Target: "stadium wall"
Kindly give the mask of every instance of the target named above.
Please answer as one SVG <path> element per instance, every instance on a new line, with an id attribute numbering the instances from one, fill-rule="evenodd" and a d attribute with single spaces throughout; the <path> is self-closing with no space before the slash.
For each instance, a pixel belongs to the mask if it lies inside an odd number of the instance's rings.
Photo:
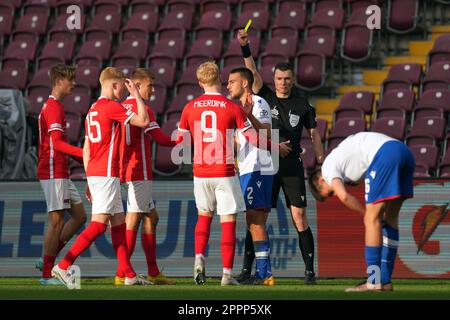
<path id="1" fill-rule="evenodd" d="M 450 278 L 450 216 L 448 207 L 450 196 L 450 180 L 421 180 L 415 182 L 415 198 L 407 201 L 402 210 L 400 220 L 400 245 L 394 278 Z M 39 182 L 0 182 L 0 277 L 39 276 L 33 265 L 41 255 L 46 219 L 46 204 Z M 319 204 L 308 194 L 308 217 L 316 242 L 316 269 L 320 277 L 363 277 L 365 271 L 363 221 L 361 216 L 348 210 L 335 198 Z M 159 265 L 168 276 L 192 276 L 194 244 L 194 231 L 196 220 L 196 211 L 191 181 L 154 181 L 154 197 L 160 217 L 158 228 L 157 247 Z M 296 277 L 303 275 L 304 269 L 298 245 L 298 237 L 284 203 L 284 197 L 280 197 L 277 210 L 273 210 L 269 216 L 268 229 L 272 243 L 272 263 L 276 277 Z M 77 260 L 83 276 L 113 276 L 116 266 L 109 231 Z M 219 276 L 221 272 L 220 241 L 220 225 L 217 215 L 214 220 L 208 249 L 207 276 Z M 238 218 L 236 255 L 234 272 L 238 272 L 241 266 L 246 228 L 244 215 L 240 214 Z M 139 239 L 132 260 L 138 272 L 145 272 L 146 266 Z M 363 202 L 363 187 L 351 187 L 350 191 Z M 85 181 L 75 181 L 80 194 L 84 194 Z M 86 199 L 84 203 L 89 217 L 90 205 Z M 423 237 L 427 238 L 430 233 L 429 239 L 418 249 Z M 61 253 L 67 252 L 68 246 Z"/>

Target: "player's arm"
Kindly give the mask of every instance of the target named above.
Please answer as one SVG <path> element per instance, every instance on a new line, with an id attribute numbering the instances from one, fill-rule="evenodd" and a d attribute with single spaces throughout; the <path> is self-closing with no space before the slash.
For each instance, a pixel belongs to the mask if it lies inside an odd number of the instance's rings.
<path id="1" fill-rule="evenodd" d="M 312 142 L 313 149 L 316 156 L 316 157 L 318 164 L 322 164 L 324 160 L 324 153 L 323 146 L 320 135 L 316 127 L 311 129 L 309 129 L 309 131 Z"/>
<path id="2" fill-rule="evenodd" d="M 362 205 L 354 196 L 347 192 L 347 191 L 343 182 L 340 178 L 334 178 L 331 183 L 331 187 L 332 187 L 334 193 L 346 207 L 363 215 L 364 215 L 365 211 L 364 207 Z"/>
<path id="3" fill-rule="evenodd" d="M 81 160 L 83 157 L 83 153 L 81 148 L 73 146 L 66 142 L 63 137 L 63 132 L 59 130 L 53 130 L 49 132 L 52 139 L 53 146 L 56 151 L 66 154 Z"/>
<path id="4" fill-rule="evenodd" d="M 85 172 L 87 172 L 88 165 L 90 158 L 90 154 L 89 139 L 86 135 L 83 148 L 83 161 Z M 85 195 L 88 200 L 88 201 L 92 202 L 92 196 L 90 192 L 89 186 L 90 185 L 86 184 L 85 193 Z"/>
<path id="5" fill-rule="evenodd" d="M 240 29 L 237 34 L 237 38 L 241 46 L 245 64 L 246 67 L 252 71 L 254 78 L 254 82 L 252 88 L 254 93 L 258 93 L 261 89 L 263 85 L 263 81 L 261 76 L 259 72 L 257 71 L 256 64 L 251 54 L 247 32 L 242 29 Z"/>
<path id="6" fill-rule="evenodd" d="M 149 131 L 148 131 L 151 136 L 155 139 L 156 143 L 162 146 L 164 146 L 171 147 L 176 145 L 178 143 L 175 141 L 171 140 L 171 138 L 170 136 L 165 134 L 162 129 L 158 127 L 159 128 L 152 129 Z"/>
<path id="7" fill-rule="evenodd" d="M 130 79 L 126 79 L 125 82 L 127 88 L 130 93 L 136 100 L 138 109 L 138 113 L 133 116 L 130 120 L 130 124 L 138 127 L 145 128 L 149 123 L 149 117 L 146 106 L 136 86 Z"/>

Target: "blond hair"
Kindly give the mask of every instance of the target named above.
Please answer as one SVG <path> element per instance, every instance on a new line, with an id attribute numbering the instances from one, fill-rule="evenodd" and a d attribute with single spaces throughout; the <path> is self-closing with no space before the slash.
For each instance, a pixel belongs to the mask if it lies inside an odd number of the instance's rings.
<path id="1" fill-rule="evenodd" d="M 76 68 L 73 66 L 66 65 L 62 64 L 56 64 L 51 67 L 49 74 L 51 82 L 53 88 L 56 84 L 57 80 L 67 79 L 67 80 L 71 81 L 75 79 L 75 74 Z"/>
<path id="2" fill-rule="evenodd" d="M 103 86 L 106 81 L 112 80 L 121 81 L 125 79 L 126 78 L 124 73 L 120 70 L 116 68 L 112 67 L 107 67 L 102 71 L 100 75 L 99 80 L 102 86 Z"/>
<path id="3" fill-rule="evenodd" d="M 208 61 L 203 63 L 196 69 L 196 74 L 198 81 L 205 85 L 209 86 L 217 83 L 221 81 L 219 79 L 220 73 L 219 68 L 215 62 L 213 61 Z"/>
<path id="4" fill-rule="evenodd" d="M 151 70 L 143 68 L 136 68 L 132 74 L 131 79 L 134 80 L 144 80 L 148 79 L 154 81 L 156 77 L 155 76 L 155 75 Z"/>

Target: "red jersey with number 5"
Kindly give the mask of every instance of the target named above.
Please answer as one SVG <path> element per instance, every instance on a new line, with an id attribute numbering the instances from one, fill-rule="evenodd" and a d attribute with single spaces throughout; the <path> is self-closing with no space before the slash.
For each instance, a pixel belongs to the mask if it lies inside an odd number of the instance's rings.
<path id="1" fill-rule="evenodd" d="M 221 94 L 217 93 L 205 93 L 187 104 L 183 110 L 179 124 L 179 132 L 190 132 L 194 145 L 193 172 L 195 177 L 204 178 L 235 176 L 235 171 L 234 150 L 234 139 L 235 129 L 243 132 L 252 126 L 241 107 Z"/>
<path id="2" fill-rule="evenodd" d="M 68 155 L 61 152 L 56 151 L 53 146 L 52 138 L 50 134 L 51 131 L 56 130 L 62 131 L 65 139 L 67 142 L 66 133 L 66 123 L 64 111 L 64 106 L 52 96 L 50 96 L 44 105 L 39 115 L 39 135 L 38 158 L 38 165 L 37 172 L 39 180 L 54 179 L 69 179 L 68 162 Z"/>
<path id="3" fill-rule="evenodd" d="M 91 107 L 86 117 L 85 125 L 86 137 L 89 141 L 90 155 L 86 176 L 119 177 L 120 171 L 120 147 L 121 135 L 120 124 L 126 125 L 134 115 L 133 110 L 128 110 L 118 102 L 108 99 L 104 97 L 100 97 Z"/>

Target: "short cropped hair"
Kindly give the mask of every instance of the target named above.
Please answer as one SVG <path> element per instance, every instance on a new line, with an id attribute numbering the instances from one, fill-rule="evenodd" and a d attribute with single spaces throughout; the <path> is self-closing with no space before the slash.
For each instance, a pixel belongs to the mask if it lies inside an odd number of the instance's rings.
<path id="1" fill-rule="evenodd" d="M 254 77 L 252 72 L 250 69 L 243 67 L 239 67 L 231 70 L 230 74 L 238 73 L 242 76 L 241 77 L 247 80 L 249 85 L 249 88 L 252 88 L 254 81 Z"/>
<path id="2" fill-rule="evenodd" d="M 218 65 L 213 61 L 208 61 L 203 63 L 196 69 L 196 74 L 198 81 L 206 85 L 212 85 L 220 82 L 220 73 Z"/>
<path id="3" fill-rule="evenodd" d="M 144 80 L 148 79 L 153 81 L 156 79 L 155 75 L 151 70 L 144 68 L 136 68 L 132 74 L 131 79 L 134 80 Z"/>
<path id="4" fill-rule="evenodd" d="M 120 70 L 114 67 L 107 67 L 101 72 L 99 80 L 102 85 L 103 85 L 105 81 L 112 80 L 123 80 L 126 78 L 124 73 Z"/>
<path id="5" fill-rule="evenodd" d="M 293 65 L 289 62 L 279 62 L 281 63 L 277 63 L 274 69 L 274 71 L 278 70 L 282 71 L 286 71 L 290 70 L 292 73 L 293 76 L 295 74 Z"/>
<path id="6" fill-rule="evenodd" d="M 325 201 L 326 198 L 320 195 L 319 191 L 318 182 L 319 178 L 322 176 L 321 169 L 322 168 L 318 168 L 311 172 L 308 177 L 308 183 L 310 191 L 316 200 L 321 202 Z"/>
<path id="7" fill-rule="evenodd" d="M 71 66 L 62 64 L 54 64 L 50 69 L 49 75 L 50 77 L 52 88 L 56 85 L 57 80 L 67 79 L 67 80 L 71 81 L 75 79 L 75 73 L 76 69 L 75 66 Z"/>

